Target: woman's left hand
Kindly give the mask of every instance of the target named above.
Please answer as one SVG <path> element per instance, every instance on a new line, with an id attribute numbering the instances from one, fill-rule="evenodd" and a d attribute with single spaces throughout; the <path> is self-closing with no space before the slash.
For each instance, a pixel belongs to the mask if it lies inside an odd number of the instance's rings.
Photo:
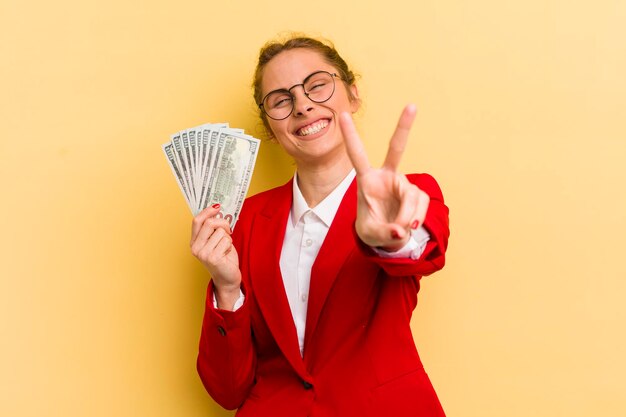
<path id="1" fill-rule="evenodd" d="M 411 235 L 411 229 L 415 229 L 424 222 L 430 199 L 426 193 L 408 181 L 405 175 L 397 172 L 397 168 L 405 148 L 409 132 L 416 115 L 416 107 L 410 104 L 404 108 L 390 142 L 385 161 L 381 168 L 375 169 L 370 166 L 365 150 L 349 113 L 342 113 L 339 120 L 345 141 L 348 154 L 356 170 L 358 195 L 357 217 L 355 225 L 357 234 L 363 242 L 372 247 L 378 247 L 388 251 L 397 251 L 407 243 Z"/>

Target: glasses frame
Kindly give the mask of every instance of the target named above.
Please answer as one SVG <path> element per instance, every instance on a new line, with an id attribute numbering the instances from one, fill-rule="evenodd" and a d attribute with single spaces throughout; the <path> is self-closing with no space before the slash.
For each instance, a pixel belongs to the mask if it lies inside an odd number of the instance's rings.
<path id="1" fill-rule="evenodd" d="M 297 87 L 302 86 L 304 94 L 310 101 L 319 104 L 330 100 L 334 94 L 336 87 L 335 78 L 342 79 L 338 74 L 329 72 L 324 70 L 319 70 L 308 75 L 301 84 L 296 84 L 287 89 L 283 88 L 274 90 L 266 94 L 258 105 L 259 109 L 268 117 L 274 120 L 283 120 L 292 115 L 294 111 L 296 96 L 290 91 Z M 304 87 L 308 80 L 312 77 L 321 73 L 325 73 L 330 75 L 333 85 L 332 91 L 328 98 L 320 101 L 312 99 Z M 283 92 L 289 94 L 291 98 L 291 110 L 285 117 L 279 118 L 272 117 L 266 110 L 264 107 L 264 103 L 269 96 L 278 92 Z"/>

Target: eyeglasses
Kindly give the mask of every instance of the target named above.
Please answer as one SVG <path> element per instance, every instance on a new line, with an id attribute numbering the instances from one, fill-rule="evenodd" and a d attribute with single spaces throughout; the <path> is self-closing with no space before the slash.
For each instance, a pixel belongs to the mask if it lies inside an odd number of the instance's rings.
<path id="1" fill-rule="evenodd" d="M 294 109 L 295 97 L 291 92 L 295 87 L 302 86 L 306 97 L 310 100 L 316 103 L 322 103 L 328 101 L 334 93 L 335 89 L 335 83 L 334 78 L 342 78 L 334 73 L 330 73 L 326 71 L 316 71 L 305 78 L 301 84 L 297 84 L 287 89 L 279 89 L 269 92 L 258 105 L 261 110 L 270 118 L 276 120 L 281 120 L 285 119 L 291 115 Z"/>

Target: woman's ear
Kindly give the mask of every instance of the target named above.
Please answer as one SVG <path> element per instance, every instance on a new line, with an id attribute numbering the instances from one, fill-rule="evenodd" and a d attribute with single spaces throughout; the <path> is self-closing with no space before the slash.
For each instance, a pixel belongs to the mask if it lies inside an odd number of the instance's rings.
<path id="1" fill-rule="evenodd" d="M 352 113 L 356 113 L 359 109 L 360 107 L 361 101 L 359 97 L 358 90 L 356 84 L 353 84 L 349 86 L 349 92 L 351 104 L 351 107 Z"/>

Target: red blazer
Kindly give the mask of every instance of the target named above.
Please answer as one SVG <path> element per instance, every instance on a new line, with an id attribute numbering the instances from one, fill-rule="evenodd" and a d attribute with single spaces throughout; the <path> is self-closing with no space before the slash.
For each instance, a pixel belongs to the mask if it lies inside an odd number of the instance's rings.
<path id="1" fill-rule="evenodd" d="M 239 256 L 245 302 L 235 313 L 213 307 L 213 285 L 209 283 L 197 365 L 199 374 L 207 390 L 214 400 L 227 409 L 238 408 L 237 417 L 274 417 L 385 417 L 445 416 L 440 403 L 424 370 L 414 343 L 410 326 L 411 315 L 417 303 L 420 278 L 442 268 L 449 234 L 448 213 L 439 187 L 433 178 L 423 173 L 407 176 L 432 198 L 424 224 L 431 237 L 420 260 L 379 258 L 359 240 L 354 229 L 356 210 L 356 181 L 352 183 L 345 195 L 312 268 L 305 337 L 304 356 L 300 355 L 296 331 L 281 277 L 279 258 L 292 202 L 292 182 L 247 199 L 233 234 L 233 240 Z"/>

